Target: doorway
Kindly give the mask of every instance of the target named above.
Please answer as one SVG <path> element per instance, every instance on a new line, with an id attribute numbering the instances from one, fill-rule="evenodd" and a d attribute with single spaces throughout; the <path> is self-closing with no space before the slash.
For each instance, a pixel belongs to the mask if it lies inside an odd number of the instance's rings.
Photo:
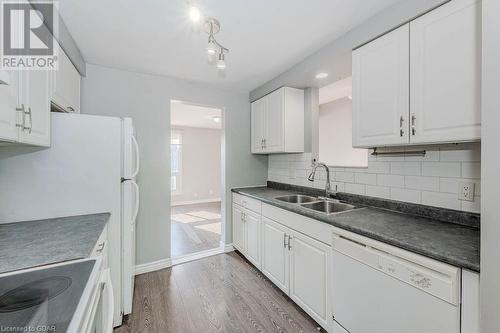
<path id="1" fill-rule="evenodd" d="M 221 237 L 223 229 L 222 209 L 223 191 L 222 183 L 223 157 L 223 112 L 221 108 L 210 107 L 187 102 L 171 100 L 171 236 L 171 257 L 175 260 L 182 262 L 221 250 Z"/>

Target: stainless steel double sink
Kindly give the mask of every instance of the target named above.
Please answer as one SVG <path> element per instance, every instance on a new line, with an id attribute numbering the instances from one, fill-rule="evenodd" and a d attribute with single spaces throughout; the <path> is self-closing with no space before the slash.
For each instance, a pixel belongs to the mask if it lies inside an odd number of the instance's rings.
<path id="1" fill-rule="evenodd" d="M 277 197 L 274 199 L 281 201 L 289 203 L 297 204 L 304 208 L 319 212 L 324 213 L 328 215 L 331 214 L 344 212 L 352 210 L 356 208 L 355 206 L 345 203 L 340 202 L 336 200 L 330 200 L 322 199 L 311 196 L 305 195 L 297 194 L 295 195 L 290 195 Z"/>

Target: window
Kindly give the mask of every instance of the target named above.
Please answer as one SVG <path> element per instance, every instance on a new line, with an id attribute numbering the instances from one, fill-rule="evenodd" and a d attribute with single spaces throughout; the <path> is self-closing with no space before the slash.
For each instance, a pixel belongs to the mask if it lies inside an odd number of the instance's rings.
<path id="1" fill-rule="evenodd" d="M 172 131 L 171 134 L 171 193 L 181 193 L 182 161 L 182 135 L 180 131 Z"/>

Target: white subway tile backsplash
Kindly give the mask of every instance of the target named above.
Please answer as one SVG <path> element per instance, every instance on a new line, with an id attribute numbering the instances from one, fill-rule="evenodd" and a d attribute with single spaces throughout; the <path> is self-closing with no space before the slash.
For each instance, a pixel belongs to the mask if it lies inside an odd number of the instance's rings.
<path id="1" fill-rule="evenodd" d="M 480 197 L 475 197 L 474 201 L 462 201 L 461 204 L 461 210 L 476 213 L 480 213 L 481 211 Z"/>
<path id="2" fill-rule="evenodd" d="M 419 162 L 391 162 L 391 174 L 402 175 L 414 175 L 416 176 L 421 174 L 421 163 Z"/>
<path id="3" fill-rule="evenodd" d="M 440 161 L 448 161 L 463 162 L 467 161 L 474 162 L 480 162 L 481 156 L 480 149 L 464 149 L 460 150 L 440 150 Z"/>
<path id="4" fill-rule="evenodd" d="M 422 175 L 425 176 L 451 177 L 461 177 L 461 163 L 455 162 L 422 162 Z"/>
<path id="5" fill-rule="evenodd" d="M 347 172 L 343 171 L 341 172 L 336 172 L 335 175 L 335 181 L 346 182 L 354 183 L 354 173 L 352 172 Z"/>
<path id="6" fill-rule="evenodd" d="M 345 192 L 353 194 L 364 195 L 365 195 L 365 185 L 359 184 L 346 183 L 345 186 Z"/>
<path id="7" fill-rule="evenodd" d="M 421 192 L 416 190 L 404 189 L 395 188 L 391 188 L 390 198 L 393 200 L 403 201 L 406 202 L 417 203 L 417 204 L 421 202 Z"/>
<path id="8" fill-rule="evenodd" d="M 380 174 L 378 175 L 377 176 L 377 185 L 383 186 L 394 187 L 400 187 L 400 188 L 404 187 L 404 176 L 398 175 L 388 175 Z"/>
<path id="9" fill-rule="evenodd" d="M 385 162 L 376 161 L 372 162 L 369 162 L 367 170 L 367 172 L 374 173 L 390 174 L 390 162 Z"/>
<path id="10" fill-rule="evenodd" d="M 356 173 L 355 176 L 355 183 L 363 184 L 376 185 L 377 183 L 377 176 L 376 174 L 360 173 Z"/>
<path id="11" fill-rule="evenodd" d="M 423 157 L 419 156 L 369 156 L 368 167 L 363 168 L 343 167 L 330 167 L 331 188 L 338 191 L 409 202 L 479 213 L 480 209 L 480 144 L 460 144 L 458 145 L 449 145 L 413 147 L 405 147 L 405 151 L 425 149 L 427 154 Z M 269 156 L 268 180 L 273 181 L 323 189 L 326 183 L 326 171 L 318 167 L 315 183 L 306 180 L 312 170 L 311 161 L 311 152 L 302 154 L 282 154 Z M 475 183 L 475 200 L 471 202 L 458 200 L 459 185 L 461 181 L 471 182 Z M 386 148 L 390 150 L 401 150 L 401 148 Z"/>
<path id="12" fill-rule="evenodd" d="M 437 177 L 412 176 L 405 176 L 405 188 L 419 190 L 435 191 L 439 191 L 439 178 Z"/>
<path id="13" fill-rule="evenodd" d="M 463 162 L 462 165 L 462 172 L 461 170 L 462 177 L 467 178 L 480 178 L 481 174 L 481 167 L 480 162 Z"/>
<path id="14" fill-rule="evenodd" d="M 369 196 L 381 198 L 390 199 L 390 195 L 391 189 L 388 187 L 375 186 L 367 185 L 366 188 L 366 195 Z"/>
<path id="15" fill-rule="evenodd" d="M 459 201 L 456 194 L 443 193 L 437 192 L 430 192 L 422 191 L 422 204 L 427 205 L 435 206 L 445 208 L 459 210 L 461 209 L 461 201 Z"/>

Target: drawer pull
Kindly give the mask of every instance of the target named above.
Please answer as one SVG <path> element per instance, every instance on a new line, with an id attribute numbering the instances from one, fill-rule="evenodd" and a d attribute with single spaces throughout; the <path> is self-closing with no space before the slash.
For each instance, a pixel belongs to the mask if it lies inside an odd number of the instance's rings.
<path id="1" fill-rule="evenodd" d="M 105 242 L 103 242 L 99 244 L 97 249 L 96 252 L 98 253 L 102 253 L 103 250 L 105 246 Z"/>

